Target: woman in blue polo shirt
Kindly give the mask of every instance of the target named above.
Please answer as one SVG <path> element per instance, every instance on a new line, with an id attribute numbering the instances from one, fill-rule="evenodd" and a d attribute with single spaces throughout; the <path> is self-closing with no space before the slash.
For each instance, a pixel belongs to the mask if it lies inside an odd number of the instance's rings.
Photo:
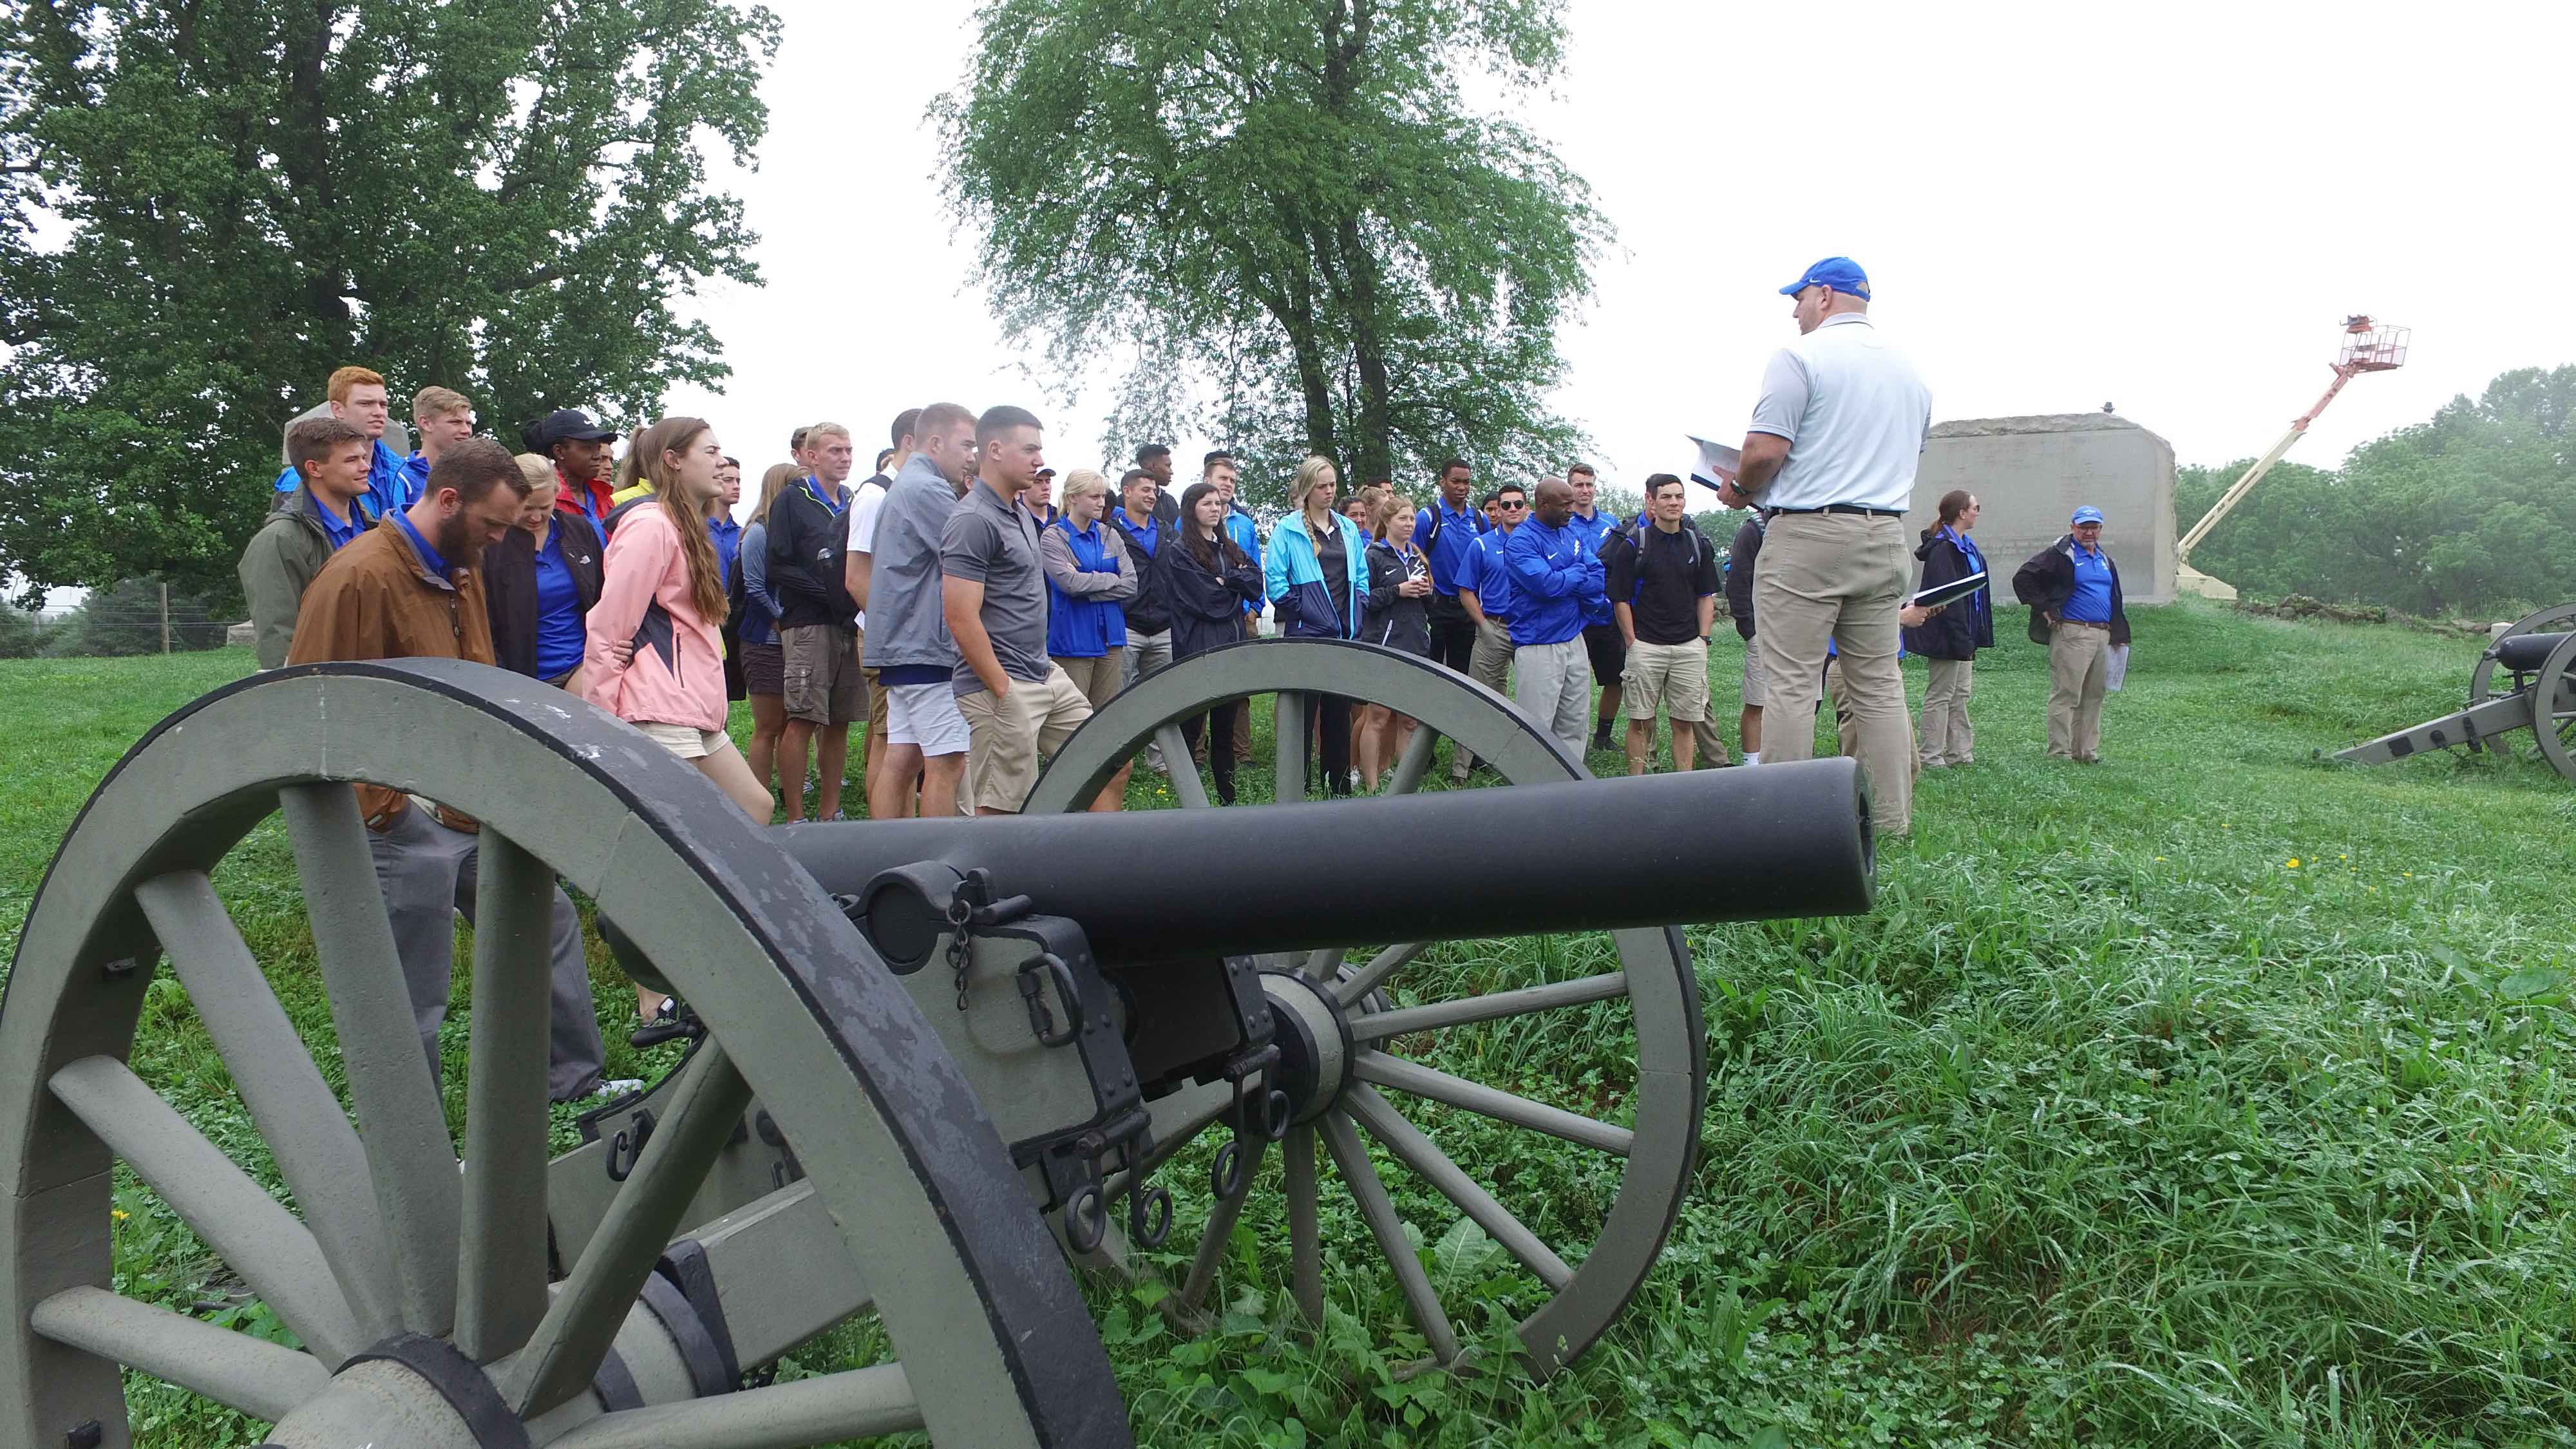
<path id="1" fill-rule="evenodd" d="M 558 477 L 550 461 L 529 453 L 516 459 L 530 487 L 515 527 L 483 551 L 487 611 L 498 665 L 578 693 L 587 638 L 585 617 L 601 592 L 603 548 L 592 523 L 584 516 L 555 508 Z"/>

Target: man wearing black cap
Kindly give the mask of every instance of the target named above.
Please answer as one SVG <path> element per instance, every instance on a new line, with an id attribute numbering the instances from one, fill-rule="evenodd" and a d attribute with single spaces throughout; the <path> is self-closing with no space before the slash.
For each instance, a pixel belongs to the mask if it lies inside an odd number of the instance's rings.
<path id="1" fill-rule="evenodd" d="M 576 409 L 560 409 L 522 430 L 529 451 L 550 457 L 555 464 L 560 482 L 556 507 L 583 515 L 595 524 L 603 522 L 612 509 L 611 454 L 615 431 L 596 425 L 586 413 Z"/>
<path id="2" fill-rule="evenodd" d="M 1909 361 L 1890 347 L 1866 316 L 1872 289 L 1862 268 L 1846 256 L 1820 260 L 1781 292 L 1796 299 L 1793 315 L 1802 336 L 1774 356 L 1765 375 L 1737 476 L 1724 482 L 1719 495 L 1728 508 L 1762 507 L 1768 521 L 1754 576 L 1757 634 L 1767 684 L 1766 717 L 1779 723 L 1765 741 L 1771 762 L 1805 760 L 1815 753 L 1812 726 L 1829 649 L 1838 649 L 1845 698 L 1857 735 L 1856 754 L 1871 778 L 1879 834 L 1909 833 L 1914 734 L 1898 664 L 1899 610 L 1906 598 L 1911 552 L 1901 527 L 1930 423 L 1930 393 Z"/>

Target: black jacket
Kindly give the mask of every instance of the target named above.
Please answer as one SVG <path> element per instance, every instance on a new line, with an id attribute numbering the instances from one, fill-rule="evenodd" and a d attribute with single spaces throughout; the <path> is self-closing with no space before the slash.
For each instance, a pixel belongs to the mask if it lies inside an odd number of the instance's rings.
<path id="1" fill-rule="evenodd" d="M 1755 566 L 1764 536 L 1761 519 L 1756 514 L 1741 526 L 1730 547 L 1724 584 L 1729 611 L 1740 638 L 1749 642 L 1754 638 L 1756 625 L 1753 592 Z"/>
<path id="2" fill-rule="evenodd" d="M 2051 641 L 2054 620 L 2074 591 L 2074 544 L 2070 532 L 2025 562 L 2013 577 L 2016 596 L 2031 607 L 2028 631 L 2031 641 L 2045 645 Z M 2109 625 L 2110 643 L 2115 646 L 2127 645 L 2131 639 L 2130 625 L 2125 615 L 2123 590 L 2115 561 L 2111 565 L 2111 617 Z"/>
<path id="3" fill-rule="evenodd" d="M 1172 617 L 1167 577 L 1172 565 L 1171 552 L 1180 547 L 1179 528 L 1169 524 L 1158 524 L 1154 551 L 1149 555 L 1123 511 L 1113 511 L 1105 516 L 1122 533 L 1127 545 L 1127 556 L 1135 572 L 1137 585 L 1134 595 L 1121 603 L 1125 627 L 1132 633 L 1150 635 L 1163 633 L 1171 627 Z"/>
<path id="4" fill-rule="evenodd" d="M 1168 559 L 1170 566 L 1164 575 L 1166 596 L 1170 603 L 1173 654 L 1176 661 L 1243 639 L 1241 620 L 1245 607 L 1263 597 L 1262 572 L 1236 550 L 1230 557 L 1221 550 L 1231 540 L 1219 539 L 1220 572 L 1212 572 L 1186 548 L 1183 540 L 1174 537 L 1157 560 Z"/>
<path id="5" fill-rule="evenodd" d="M 1398 589 L 1410 577 L 1406 564 L 1391 544 L 1379 539 L 1365 549 L 1367 591 L 1359 640 L 1428 658 L 1431 644 L 1427 616 L 1428 597 L 1405 597 Z M 1428 578 L 1427 557 L 1422 564 L 1422 577 Z"/>
<path id="6" fill-rule="evenodd" d="M 768 517 L 768 584 L 781 605 L 781 628 L 830 624 L 851 627 L 859 610 L 846 589 L 843 564 L 847 533 L 845 516 L 820 504 L 801 481 L 782 489 L 771 505 Z M 845 488 L 840 495 L 845 508 L 850 494 Z"/>
<path id="7" fill-rule="evenodd" d="M 1977 649 L 1994 647 L 1990 585 L 1976 594 L 1954 602 L 1920 626 L 1902 630 L 1902 643 L 1907 652 L 1928 658 L 1956 661 L 1973 661 Z M 1952 539 L 1937 533 L 1916 548 L 1915 556 L 1923 563 L 1917 590 L 1928 589 L 1964 578 L 1976 571 L 1966 555 Z"/>
<path id="8" fill-rule="evenodd" d="M 496 661 L 503 668 L 536 678 L 539 627 L 535 554 L 536 542 L 525 529 L 511 527 L 500 541 L 487 547 L 482 554 L 483 583 Z M 553 516 L 560 551 L 576 587 L 579 610 L 586 615 L 600 597 L 605 549 L 591 519 L 567 510 L 556 510 Z"/>

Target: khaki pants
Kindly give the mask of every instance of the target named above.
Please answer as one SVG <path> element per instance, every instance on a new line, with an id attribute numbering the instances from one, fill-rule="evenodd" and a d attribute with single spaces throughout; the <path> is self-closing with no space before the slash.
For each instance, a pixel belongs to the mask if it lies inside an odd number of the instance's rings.
<path id="1" fill-rule="evenodd" d="M 1629 653 L 1623 678 L 1622 708 L 1628 718 L 1652 722 L 1661 708 L 1676 725 L 1704 721 L 1708 704 L 1707 647 L 1698 640 L 1676 645 L 1661 645 L 1640 640 Z"/>
<path id="2" fill-rule="evenodd" d="M 1010 680 L 1009 692 L 997 701 L 990 692 L 979 689 L 956 698 L 957 708 L 970 727 L 967 778 L 977 808 L 1017 813 L 1037 780 L 1042 756 L 1052 756 L 1092 713 L 1091 705 L 1062 667 L 1052 667 L 1045 681 Z"/>
<path id="3" fill-rule="evenodd" d="M 877 670 L 862 668 L 860 672 L 868 724 L 863 743 L 863 772 L 884 757 L 887 741 L 888 717 L 886 696 Z M 864 629 L 854 632 L 853 658 L 863 658 L 865 639 Z"/>
<path id="4" fill-rule="evenodd" d="M 1756 636 L 1766 680 L 1765 761 L 1790 762 L 1814 757 L 1814 727 L 1829 642 L 1837 647 L 1858 759 L 1870 777 L 1876 831 L 1893 836 L 1909 832 L 1915 743 L 1899 666 L 1896 612 L 1906 592 L 1911 558 L 1900 518 L 1820 513 L 1776 515 L 1769 524 L 1755 573 Z"/>
<path id="5" fill-rule="evenodd" d="M 1919 761 L 1927 768 L 1972 763 L 1974 733 L 1967 708 L 1973 685 L 1973 661 L 1930 659 L 1929 677 L 1918 724 Z"/>
<path id="6" fill-rule="evenodd" d="M 1096 711 L 1123 688 L 1125 665 L 1125 652 L 1123 645 L 1117 652 L 1094 657 L 1051 656 L 1051 664 L 1065 673 Z"/>
<path id="7" fill-rule="evenodd" d="M 2053 632 L 2049 651 L 2051 686 L 2047 717 L 2048 756 L 2091 763 L 2099 758 L 2100 716 L 2107 680 L 2109 632 L 2099 627 L 2060 624 Z"/>
<path id="8" fill-rule="evenodd" d="M 1469 675 L 1475 681 L 1508 698 L 1514 649 L 1507 626 L 1489 618 L 1476 627 L 1476 636 L 1471 655 Z M 1453 779 L 1463 781 L 1475 763 L 1475 756 L 1462 748 L 1453 752 Z"/>

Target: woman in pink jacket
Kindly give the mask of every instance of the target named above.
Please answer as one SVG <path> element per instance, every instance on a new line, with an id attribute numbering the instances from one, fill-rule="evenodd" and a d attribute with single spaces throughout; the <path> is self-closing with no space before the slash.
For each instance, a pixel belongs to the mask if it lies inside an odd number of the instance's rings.
<path id="1" fill-rule="evenodd" d="M 755 820 L 767 825 L 772 803 L 725 732 L 728 714 L 720 633 L 727 609 L 726 590 L 703 518 L 718 489 L 723 450 L 705 420 L 674 416 L 652 425 L 638 440 L 642 472 L 655 486 L 656 497 L 625 512 L 605 549 L 601 595 L 588 618 L 587 697 L 709 775 Z"/>
<path id="2" fill-rule="evenodd" d="M 635 444 L 642 474 L 654 484 L 655 498 L 627 510 L 608 540 L 599 599 L 587 617 L 587 699 L 631 724 L 715 781 L 758 824 L 768 825 L 773 801 L 725 732 L 728 714 L 720 630 L 727 613 L 727 594 L 704 518 L 721 487 L 722 447 L 705 420 L 672 416 L 645 430 Z M 671 1015 L 676 1005 L 660 993 L 638 987 L 638 1013 L 649 1022 Z"/>

